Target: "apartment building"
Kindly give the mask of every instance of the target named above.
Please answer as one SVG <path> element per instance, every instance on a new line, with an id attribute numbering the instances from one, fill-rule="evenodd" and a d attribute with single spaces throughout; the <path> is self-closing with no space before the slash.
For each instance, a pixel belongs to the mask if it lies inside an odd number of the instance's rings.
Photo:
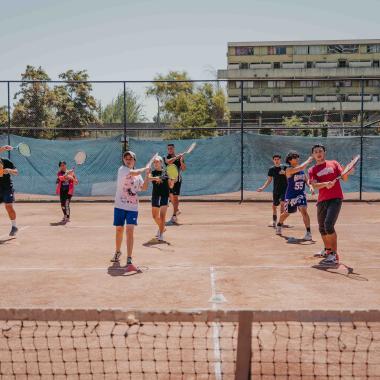
<path id="1" fill-rule="evenodd" d="M 251 42 L 228 42 L 227 61 L 227 69 L 218 70 L 218 79 L 228 79 L 228 102 L 232 119 L 240 119 L 240 101 L 242 96 L 245 119 L 254 122 L 272 124 L 281 123 L 283 116 L 289 116 L 295 113 L 314 122 L 326 121 L 330 123 L 356 121 L 361 108 L 361 78 L 365 78 L 364 83 L 364 107 L 367 120 L 380 113 L 380 39 L 360 39 L 356 40 L 287 41 Z M 241 93 L 241 81 L 243 81 L 243 90 Z"/>

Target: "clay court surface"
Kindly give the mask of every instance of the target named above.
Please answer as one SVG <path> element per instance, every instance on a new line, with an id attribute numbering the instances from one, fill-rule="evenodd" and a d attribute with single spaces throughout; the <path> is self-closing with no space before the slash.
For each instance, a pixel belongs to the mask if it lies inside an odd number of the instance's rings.
<path id="1" fill-rule="evenodd" d="M 3 213 L 0 223 L 0 290 L 1 308 L 114 308 L 148 310 L 171 310 L 220 308 L 227 309 L 295 309 L 328 309 L 341 310 L 380 309 L 380 277 L 380 203 L 344 203 L 337 228 L 340 239 L 341 266 L 337 269 L 326 271 L 312 267 L 320 261 L 312 256 L 322 247 L 316 224 L 316 208 L 314 202 L 309 206 L 315 243 L 305 242 L 290 245 L 284 237 L 275 236 L 273 228 L 267 227 L 271 217 L 271 203 L 182 203 L 178 226 L 168 226 L 165 238 L 168 242 L 158 244 L 152 240 L 156 230 L 151 217 L 149 203 L 140 203 L 139 225 L 135 232 L 134 263 L 143 268 L 143 273 L 125 277 L 123 269 L 112 268 L 110 259 L 114 251 L 113 203 L 72 203 L 72 221 L 65 226 L 55 225 L 62 217 L 57 203 L 16 203 L 20 231 L 16 239 L 8 239 L 9 222 Z M 293 227 L 283 230 L 286 236 L 301 237 L 305 234 L 300 214 L 289 217 L 288 222 Z M 125 265 L 126 256 L 122 256 L 121 266 Z M 212 302 L 219 299 L 222 303 Z"/>

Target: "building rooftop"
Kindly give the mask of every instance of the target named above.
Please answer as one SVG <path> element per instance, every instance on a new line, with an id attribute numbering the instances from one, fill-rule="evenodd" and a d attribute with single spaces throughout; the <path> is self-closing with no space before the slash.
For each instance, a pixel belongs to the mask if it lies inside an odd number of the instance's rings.
<path id="1" fill-rule="evenodd" d="M 341 40 L 307 40 L 285 41 L 258 41 L 236 42 L 228 42 L 228 47 L 256 46 L 271 46 L 275 45 L 276 46 L 309 45 L 315 45 L 350 44 L 380 44 L 380 39 L 345 39 Z"/>

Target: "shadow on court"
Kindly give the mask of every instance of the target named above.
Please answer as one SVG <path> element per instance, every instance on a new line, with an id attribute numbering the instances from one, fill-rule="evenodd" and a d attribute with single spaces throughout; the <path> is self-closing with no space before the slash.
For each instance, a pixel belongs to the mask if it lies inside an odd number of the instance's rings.
<path id="1" fill-rule="evenodd" d="M 294 237 L 281 235 L 280 237 L 281 237 L 286 240 L 286 243 L 289 244 L 307 245 L 311 245 L 316 243 L 316 241 L 312 240 L 305 240 L 301 238 L 296 238 Z"/>
<path id="2" fill-rule="evenodd" d="M 313 265 L 312 268 L 328 273 L 332 274 L 339 275 L 355 280 L 360 281 L 368 281 L 368 278 L 365 277 L 361 275 L 361 274 L 354 271 L 354 268 L 348 266 L 345 264 L 341 263 L 339 264 L 334 266 L 330 266 L 319 264 Z"/>
<path id="3" fill-rule="evenodd" d="M 11 236 L 13 237 L 3 238 L 5 239 L 0 239 L 0 245 L 5 244 L 11 241 L 16 239 L 16 237 L 15 237 Z"/>
<path id="4" fill-rule="evenodd" d="M 110 266 L 108 267 L 107 272 L 110 276 L 116 277 L 120 277 L 121 276 L 126 277 L 142 273 L 142 271 L 139 267 L 135 268 L 138 270 L 134 271 L 129 271 L 127 270 L 127 266 L 121 266 L 120 263 L 116 263 L 118 262 L 114 263 Z"/>
<path id="5" fill-rule="evenodd" d="M 155 238 L 153 238 L 148 241 L 142 244 L 143 246 L 148 247 L 153 247 L 161 245 L 165 245 L 169 246 L 171 245 L 170 242 L 163 240 L 161 241 Z"/>
<path id="6" fill-rule="evenodd" d="M 64 226 L 67 224 L 61 221 L 58 222 L 50 222 L 50 226 Z"/>

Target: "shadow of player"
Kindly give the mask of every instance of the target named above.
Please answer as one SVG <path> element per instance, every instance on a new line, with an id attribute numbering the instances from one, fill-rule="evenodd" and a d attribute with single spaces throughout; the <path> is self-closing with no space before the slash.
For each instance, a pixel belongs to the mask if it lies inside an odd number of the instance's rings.
<path id="1" fill-rule="evenodd" d="M 361 274 L 354 271 L 354 268 L 350 267 L 345 264 L 341 263 L 334 265 L 317 264 L 312 266 L 313 269 L 315 269 L 328 273 L 332 274 L 339 275 L 355 280 L 360 281 L 368 281 L 368 278 L 365 277 L 361 275 Z"/>
<path id="2" fill-rule="evenodd" d="M 57 222 L 52 222 L 51 221 L 50 226 L 65 226 L 66 224 L 65 222 L 61 221 Z"/>
<path id="3" fill-rule="evenodd" d="M 115 262 L 110 266 L 108 267 L 107 271 L 108 275 L 115 277 L 119 277 L 121 276 L 126 277 L 142 273 L 142 270 L 138 267 L 136 267 L 137 271 L 129 271 L 127 270 L 127 266 L 121 266 L 119 262 Z"/>
<path id="4" fill-rule="evenodd" d="M 155 238 L 153 238 L 148 241 L 142 244 L 143 246 L 148 247 L 152 247 L 160 245 L 166 245 L 170 246 L 171 245 L 168 241 L 162 240 L 161 241 Z"/>
<path id="5" fill-rule="evenodd" d="M 0 245 L 5 244 L 11 241 L 16 239 L 16 237 L 14 236 L 10 236 L 12 237 L 3 238 L 5 239 L 0 239 Z"/>
<path id="6" fill-rule="evenodd" d="M 281 235 L 282 238 L 285 239 L 287 244 L 291 244 L 306 245 L 311 245 L 316 243 L 316 241 L 312 240 L 306 240 L 302 238 L 298 238 L 287 236 Z"/>

